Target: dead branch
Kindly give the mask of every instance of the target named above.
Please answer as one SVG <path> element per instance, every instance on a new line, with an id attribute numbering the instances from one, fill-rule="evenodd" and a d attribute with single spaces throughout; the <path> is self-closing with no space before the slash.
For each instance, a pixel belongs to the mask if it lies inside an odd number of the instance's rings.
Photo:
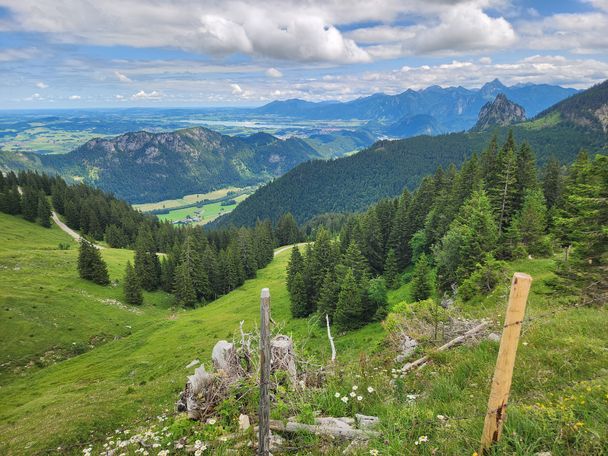
<path id="1" fill-rule="evenodd" d="M 319 435 L 327 435 L 347 439 L 357 439 L 366 440 L 372 438 L 379 437 L 380 433 L 375 431 L 356 429 L 350 429 L 343 427 L 326 426 L 320 425 L 310 425 L 301 423 L 291 422 L 284 423 L 284 422 L 277 420 L 270 420 L 270 429 L 279 432 L 291 432 L 289 433 L 306 432 L 313 433 Z"/>
<path id="2" fill-rule="evenodd" d="M 486 321 L 481 323 L 473 328 L 469 330 L 460 336 L 453 339 L 436 349 L 436 351 L 439 352 L 445 351 L 453 347 L 462 343 L 467 339 L 475 335 L 489 326 L 489 322 Z M 401 370 L 401 373 L 405 373 L 415 368 L 417 368 L 427 363 L 431 358 L 427 355 L 410 363 L 405 364 Z"/>

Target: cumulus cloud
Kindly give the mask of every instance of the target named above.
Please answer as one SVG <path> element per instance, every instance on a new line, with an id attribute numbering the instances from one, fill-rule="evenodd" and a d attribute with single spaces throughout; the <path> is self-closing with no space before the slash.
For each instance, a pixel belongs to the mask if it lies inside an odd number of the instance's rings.
<path id="1" fill-rule="evenodd" d="M 80 100 L 81 98 L 81 96 L 79 95 L 71 95 L 70 97 L 69 95 L 69 100 Z"/>
<path id="2" fill-rule="evenodd" d="M 416 34 L 412 44 L 416 53 L 434 53 L 444 51 L 475 51 L 508 47 L 515 42 L 516 36 L 511 24 L 501 17 L 493 18 L 489 16 L 476 5 L 464 4 L 447 9 L 441 16 L 441 23 L 435 27 L 430 27 Z"/>
<path id="3" fill-rule="evenodd" d="M 273 67 L 266 69 L 265 73 L 268 77 L 275 78 L 281 78 L 283 75 L 283 73 L 279 70 Z"/>
<path id="4" fill-rule="evenodd" d="M 35 84 L 37 88 L 44 89 L 48 88 L 49 86 L 45 83 L 41 81 L 40 81 Z"/>
<path id="5" fill-rule="evenodd" d="M 122 73 L 118 71 L 114 71 L 114 76 L 121 82 L 128 83 L 132 83 L 133 81 L 128 77 Z"/>
<path id="6" fill-rule="evenodd" d="M 131 99 L 136 100 L 158 100 L 162 98 L 162 94 L 159 92 L 155 90 L 150 92 L 145 92 L 144 90 L 140 90 L 140 91 L 136 93 L 131 96 Z"/>
<path id="7" fill-rule="evenodd" d="M 232 88 L 232 93 L 233 95 L 237 95 L 243 93 L 243 91 L 239 84 L 233 83 L 234 84 L 230 84 L 231 90 Z"/>

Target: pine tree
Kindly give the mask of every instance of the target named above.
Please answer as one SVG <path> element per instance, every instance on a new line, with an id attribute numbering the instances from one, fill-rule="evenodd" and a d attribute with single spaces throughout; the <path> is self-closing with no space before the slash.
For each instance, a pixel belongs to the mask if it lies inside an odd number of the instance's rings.
<path id="1" fill-rule="evenodd" d="M 143 289 L 147 291 L 154 291 L 160 286 L 160 262 L 156 254 L 156 248 L 150 227 L 144 226 L 139 229 L 136 241 L 135 252 L 134 269 Z"/>
<path id="2" fill-rule="evenodd" d="M 362 325 L 363 317 L 363 309 L 362 294 L 355 278 L 355 273 L 348 267 L 341 283 L 336 308 L 334 315 L 334 322 L 340 329 L 348 330 L 357 328 Z"/>
<path id="3" fill-rule="evenodd" d="M 525 195 L 527 191 L 536 189 L 538 185 L 536 167 L 536 162 L 534 154 L 528 143 L 523 142 L 517 154 L 517 179 L 516 177 L 517 185 L 516 183 L 517 189 L 515 197 L 515 210 L 517 211 L 522 207 Z"/>
<path id="4" fill-rule="evenodd" d="M 369 276 L 369 270 L 366 259 L 362 254 L 356 241 L 353 240 L 349 246 L 341 261 L 341 264 L 344 268 L 352 270 L 356 281 L 360 283 Z"/>
<path id="5" fill-rule="evenodd" d="M 12 215 L 16 215 L 22 213 L 22 199 L 17 187 L 16 186 L 8 188 L 5 194 L 5 201 L 6 213 Z"/>
<path id="6" fill-rule="evenodd" d="M 504 148 L 499 153 L 497 159 L 497 165 L 496 184 L 488 189 L 488 195 L 492 204 L 493 210 L 496 217 L 499 234 L 507 227 L 515 210 L 515 204 L 517 188 L 517 163 L 516 156 L 513 149 L 509 146 L 511 141 L 507 141 Z"/>
<path id="7" fill-rule="evenodd" d="M 205 296 L 209 296 L 211 292 L 209 280 L 198 250 L 199 248 L 199 243 L 193 235 L 188 235 L 181 250 L 181 255 L 179 261 L 179 265 L 184 265 L 183 269 L 190 277 L 190 283 L 192 284 L 197 301 L 203 300 Z"/>
<path id="8" fill-rule="evenodd" d="M 372 207 L 364 216 L 361 223 L 362 234 L 363 236 L 362 244 L 360 245 L 362 253 L 367 260 L 368 264 L 373 272 L 380 275 L 383 271 L 384 262 L 383 243 L 383 237 L 379 219 L 375 210 Z"/>
<path id="9" fill-rule="evenodd" d="M 22 212 L 24 219 L 34 223 L 38 214 L 38 202 L 39 198 L 37 192 L 33 188 L 29 187 L 25 187 L 23 190 L 22 201 Z"/>
<path id="10" fill-rule="evenodd" d="M 85 239 L 83 237 L 80 242 L 78 262 L 78 269 L 80 277 L 98 284 L 103 285 L 109 284 L 109 279 L 107 267 L 101 256 L 99 249 Z"/>
<path id="11" fill-rule="evenodd" d="M 447 233 L 433 250 L 437 267 L 439 288 L 443 291 L 449 290 L 452 284 L 459 284 L 474 270 L 477 263 L 481 262 L 487 253 L 491 253 L 495 249 L 498 233 L 489 199 L 483 190 L 474 192 L 460 209 L 458 215 L 451 225 Z"/>
<path id="12" fill-rule="evenodd" d="M 408 255 L 408 245 L 409 241 L 408 237 L 408 212 L 411 201 L 411 196 L 407 189 L 405 189 L 399 200 L 392 224 L 391 232 L 389 236 L 388 249 L 392 249 L 395 253 L 398 270 L 403 270 L 406 266 L 406 259 Z M 349 247 L 347 243 L 345 247 Z"/>
<path id="13" fill-rule="evenodd" d="M 276 238 L 280 246 L 281 245 L 288 245 L 296 243 L 300 241 L 301 235 L 297 223 L 295 219 L 291 213 L 286 213 L 281 216 L 277 224 L 276 233 Z"/>
<path id="14" fill-rule="evenodd" d="M 431 269 L 429 260 L 424 252 L 416 263 L 412 277 L 411 290 L 411 296 L 414 302 L 421 301 L 429 298 L 432 294 Z"/>
<path id="15" fill-rule="evenodd" d="M 543 189 L 546 202 L 548 208 L 551 209 L 560 203 L 563 186 L 563 180 L 561 166 L 558 160 L 553 156 L 551 156 L 545 167 L 543 177 Z"/>
<path id="16" fill-rule="evenodd" d="M 306 285 L 302 273 L 297 272 L 293 278 L 289 294 L 290 294 L 290 304 L 292 318 L 299 318 L 308 316 L 310 314 L 307 295 Z"/>
<path id="17" fill-rule="evenodd" d="M 44 192 L 40 192 L 37 207 L 37 223 L 46 228 L 50 228 L 51 224 L 51 208 Z"/>
<path id="18" fill-rule="evenodd" d="M 373 321 L 371 320 L 379 321 L 384 319 L 388 313 L 388 306 L 386 280 L 382 277 L 377 277 L 370 280 L 367 289 L 366 303 L 364 317 L 365 321 Z"/>
<path id="19" fill-rule="evenodd" d="M 290 259 L 287 266 L 287 278 L 286 280 L 287 290 L 290 291 L 293 283 L 294 278 L 297 273 L 303 274 L 304 270 L 304 260 L 299 250 L 298 246 L 294 246 L 291 251 Z"/>
<path id="20" fill-rule="evenodd" d="M 141 305 L 143 302 L 143 295 L 140 283 L 136 275 L 133 267 L 130 261 L 127 261 L 125 272 L 124 281 L 124 289 L 125 301 L 130 304 L 135 305 Z"/>
<path id="21" fill-rule="evenodd" d="M 321 326 L 325 325 L 325 315 L 328 315 L 331 322 L 333 319 L 337 303 L 340 286 L 336 276 L 335 270 L 331 270 L 326 274 L 321 287 L 317 309 L 319 316 L 319 323 Z"/>
<path id="22" fill-rule="evenodd" d="M 254 249 L 254 244 L 250 230 L 244 228 L 240 228 L 237 235 L 237 239 L 240 261 L 243 267 L 245 278 L 246 279 L 254 278 L 256 276 L 257 266 L 256 253 Z"/>
<path id="23" fill-rule="evenodd" d="M 332 247 L 329 232 L 322 226 L 318 231 L 314 245 L 312 247 L 312 255 L 309 259 L 309 265 L 307 269 L 310 281 L 310 293 L 309 298 L 311 305 L 311 312 L 315 311 L 323 281 L 328 272 L 334 268 L 337 256 Z"/>
<path id="24" fill-rule="evenodd" d="M 188 262 L 182 262 L 175 268 L 175 274 L 174 293 L 178 303 L 186 307 L 195 307 L 197 303 L 197 298 L 196 293 L 192 279 L 191 272 L 188 268 Z"/>
<path id="25" fill-rule="evenodd" d="M 527 248 L 528 252 L 534 254 L 542 254 L 547 253 L 542 242 L 547 225 L 547 211 L 543 194 L 541 190 L 528 190 L 525 194 L 523 202 L 523 206 L 517 217 L 517 226 L 521 235 L 521 239 L 523 243 Z"/>
<path id="26" fill-rule="evenodd" d="M 384 275 L 386 282 L 387 286 L 391 289 L 395 289 L 399 287 L 399 274 L 396 255 L 394 250 L 390 249 L 388 252 L 384 268 Z"/>

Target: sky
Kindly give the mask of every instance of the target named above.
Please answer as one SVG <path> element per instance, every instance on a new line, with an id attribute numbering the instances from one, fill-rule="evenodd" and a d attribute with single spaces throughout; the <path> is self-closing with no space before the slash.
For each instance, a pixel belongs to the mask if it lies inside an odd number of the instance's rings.
<path id="1" fill-rule="evenodd" d="M 285 0 L 0 0 L 0 109 L 160 106 L 257 106 L 276 99 L 300 98 L 312 101 L 337 100 L 344 101 L 378 92 L 393 94 L 434 85 L 476 88 L 497 77 L 508 86 L 521 83 L 547 83 L 583 89 L 608 78 L 608 0 Z"/>

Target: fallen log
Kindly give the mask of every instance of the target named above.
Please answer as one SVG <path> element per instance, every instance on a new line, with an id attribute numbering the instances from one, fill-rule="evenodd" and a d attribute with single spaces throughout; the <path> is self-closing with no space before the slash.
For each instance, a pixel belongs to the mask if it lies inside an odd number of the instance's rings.
<path id="1" fill-rule="evenodd" d="M 270 427 L 271 431 L 296 433 L 299 432 L 307 432 L 319 435 L 327 435 L 347 439 L 360 439 L 365 440 L 380 436 L 380 432 L 374 431 L 340 427 L 318 425 L 314 425 L 292 422 L 285 422 L 277 420 L 270 420 Z"/>
<path id="2" fill-rule="evenodd" d="M 475 335 L 489 326 L 490 322 L 484 321 L 478 325 L 459 336 L 451 340 L 445 344 L 436 349 L 436 352 L 440 352 L 445 351 L 453 347 L 462 343 L 467 339 Z M 420 367 L 425 364 L 430 360 L 430 356 L 427 355 L 410 363 L 405 364 L 400 371 L 403 374 L 415 368 Z"/>

